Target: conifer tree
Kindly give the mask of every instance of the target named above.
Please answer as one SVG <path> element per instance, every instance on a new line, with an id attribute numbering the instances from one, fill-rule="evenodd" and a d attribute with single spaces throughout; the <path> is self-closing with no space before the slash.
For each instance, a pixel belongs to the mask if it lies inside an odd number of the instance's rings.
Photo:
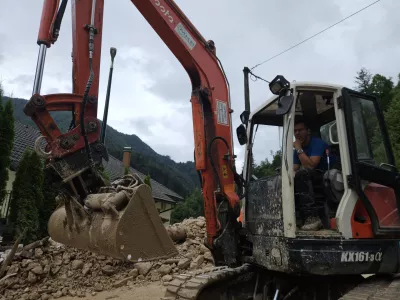
<path id="1" fill-rule="evenodd" d="M 56 197 L 59 191 L 59 184 L 54 184 L 53 173 L 48 169 L 44 169 L 43 174 L 43 179 L 44 177 L 42 189 L 43 195 L 43 208 L 41 216 L 41 229 L 40 229 L 42 237 L 48 236 L 47 225 L 48 221 L 51 215 L 55 209 L 57 205 L 56 201 Z"/>
<path id="2" fill-rule="evenodd" d="M 46 218 L 44 214 L 44 198 L 43 191 L 44 175 L 43 164 L 41 159 L 38 154 L 33 150 L 30 154 L 29 164 L 30 182 L 30 187 L 35 204 L 38 214 L 38 226 L 39 224 L 38 233 L 38 238 L 41 237 L 43 231 L 46 232 L 47 222 Z"/>
<path id="3" fill-rule="evenodd" d="M 3 90 L 0 84 L 0 204 L 4 201 L 6 194 L 6 185 L 9 178 L 8 171 L 11 162 L 10 158 L 13 147 L 14 139 L 14 124 L 13 107 L 10 99 L 4 106 L 3 99 Z"/>
<path id="4" fill-rule="evenodd" d="M 9 222 L 6 231 L 10 239 L 12 239 L 19 235 L 26 228 L 27 230 L 23 242 L 25 244 L 33 241 L 38 238 L 39 224 L 39 215 L 38 213 L 36 197 L 41 196 L 38 192 L 41 188 L 40 183 L 35 183 L 36 179 L 31 175 L 39 173 L 34 169 L 32 162 L 36 162 L 35 158 L 32 159 L 31 151 L 27 150 L 26 149 L 19 164 L 13 184 L 13 196 L 10 205 L 10 209 Z"/>

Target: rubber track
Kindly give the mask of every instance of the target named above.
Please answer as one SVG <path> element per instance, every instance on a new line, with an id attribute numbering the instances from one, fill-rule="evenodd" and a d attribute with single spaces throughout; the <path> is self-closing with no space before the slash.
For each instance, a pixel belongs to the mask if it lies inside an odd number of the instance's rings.
<path id="1" fill-rule="evenodd" d="M 340 300 L 400 300 L 400 277 L 394 277 L 384 279 L 379 277 L 371 277 L 371 279 L 366 279 L 366 281 L 361 283 L 342 297 L 341 296 Z"/>
<path id="2" fill-rule="evenodd" d="M 168 283 L 167 288 L 165 295 L 161 300 L 195 300 L 201 291 L 209 285 L 215 283 L 215 282 L 229 279 L 245 273 L 250 270 L 250 265 L 244 265 L 238 268 L 220 267 L 215 267 L 210 270 L 199 273 L 189 274 L 175 275 L 172 281 Z"/>
<path id="3" fill-rule="evenodd" d="M 191 274 L 174 275 L 172 282 L 168 282 L 166 294 L 161 300 L 196 300 L 200 292 L 209 285 L 219 281 L 221 281 L 236 277 L 249 271 L 251 267 L 248 265 L 244 265 L 234 269 L 227 267 L 216 267 L 204 272 Z M 382 278 L 373 276 L 361 283 L 338 300 L 400 300 L 400 276 L 388 278 Z"/>

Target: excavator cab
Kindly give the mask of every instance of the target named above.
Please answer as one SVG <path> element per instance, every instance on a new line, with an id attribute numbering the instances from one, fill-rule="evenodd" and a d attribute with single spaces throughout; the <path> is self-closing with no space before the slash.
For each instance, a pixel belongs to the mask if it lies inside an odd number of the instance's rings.
<path id="1" fill-rule="evenodd" d="M 247 143 L 243 176 L 247 183 L 244 194 L 241 220 L 251 251 L 246 254 L 256 264 L 268 269 L 296 274 L 325 275 L 376 273 L 395 273 L 399 271 L 400 206 L 400 176 L 395 164 L 390 142 L 383 115 L 376 97 L 360 93 L 341 86 L 310 82 L 296 82 L 288 85 L 246 117 L 242 118 L 239 140 L 241 144 Z M 310 126 L 310 134 L 324 140 L 330 147 L 331 155 L 336 155 L 335 163 L 330 165 L 323 175 L 323 180 L 320 185 L 314 185 L 314 195 L 325 203 L 319 214 L 325 227 L 317 231 L 303 231 L 296 226 L 295 183 L 294 179 L 293 162 L 294 123 L 297 117 L 305 118 Z M 281 151 L 281 164 L 276 174 L 268 174 L 262 178 L 255 177 L 252 161 L 259 162 L 267 157 L 269 146 Z"/>

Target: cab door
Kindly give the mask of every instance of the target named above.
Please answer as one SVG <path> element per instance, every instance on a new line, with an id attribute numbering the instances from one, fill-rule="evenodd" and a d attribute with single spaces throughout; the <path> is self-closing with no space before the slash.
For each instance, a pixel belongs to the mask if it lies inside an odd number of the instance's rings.
<path id="1" fill-rule="evenodd" d="M 364 94 L 346 88 L 342 88 L 342 104 L 345 111 L 345 117 L 351 163 L 352 174 L 348 179 L 351 188 L 355 189 L 362 203 L 369 215 L 374 235 L 380 235 L 390 233 L 400 233 L 400 178 L 399 173 L 396 167 L 387 129 L 385 124 L 383 115 L 376 97 Z"/>

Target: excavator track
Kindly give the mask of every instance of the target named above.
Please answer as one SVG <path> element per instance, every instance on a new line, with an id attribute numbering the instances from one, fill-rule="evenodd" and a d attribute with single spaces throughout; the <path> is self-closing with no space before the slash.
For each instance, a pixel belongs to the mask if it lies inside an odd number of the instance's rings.
<path id="1" fill-rule="evenodd" d="M 250 284 L 246 284 L 249 279 L 254 279 L 255 275 L 251 270 L 251 266 L 247 264 L 237 268 L 221 267 L 215 267 L 206 271 L 189 274 L 183 274 L 174 276 L 173 280 L 168 283 L 165 295 L 161 300 L 195 300 L 230 299 L 226 290 L 232 287 L 237 290 L 232 293 L 236 296 L 241 289 L 249 291 L 254 288 L 254 280 Z M 400 299 L 400 275 L 395 275 L 391 276 L 372 276 L 364 280 L 337 300 L 396 300 Z M 287 299 L 299 299 L 294 295 Z M 241 299 L 240 296 L 234 299 Z"/>
<path id="2" fill-rule="evenodd" d="M 347 294 L 340 298 L 340 300 L 396 300 L 400 299 L 400 275 L 395 275 L 393 276 L 382 277 L 380 276 L 376 277 L 374 276 L 365 280 L 350 291 Z"/>
<path id="3" fill-rule="evenodd" d="M 168 284 L 165 296 L 160 300 L 197 300 L 202 291 L 215 283 L 231 282 L 239 277 L 247 274 L 250 270 L 250 265 L 244 265 L 237 268 L 221 267 L 215 267 L 210 270 L 191 274 L 175 275 L 172 281 Z"/>

